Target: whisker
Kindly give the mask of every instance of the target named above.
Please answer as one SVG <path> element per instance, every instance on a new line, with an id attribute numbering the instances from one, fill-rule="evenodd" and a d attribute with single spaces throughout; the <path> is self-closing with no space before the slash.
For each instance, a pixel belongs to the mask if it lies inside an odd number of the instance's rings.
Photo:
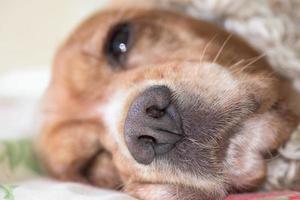
<path id="1" fill-rule="evenodd" d="M 221 54 L 224 49 L 226 45 L 233 35 L 232 33 L 230 34 L 229 34 L 225 41 L 223 43 L 218 52 L 213 61 L 213 63 L 216 63 L 217 60 Z"/>
<path id="2" fill-rule="evenodd" d="M 207 145 L 203 143 L 198 142 L 194 139 L 190 138 L 185 138 L 193 144 L 197 146 L 201 149 L 203 150 L 206 149 L 217 149 L 219 148 L 211 145 Z M 214 138 L 211 137 L 210 140 L 211 140 L 214 142 L 216 141 L 213 141 Z"/>
<path id="3" fill-rule="evenodd" d="M 200 64 L 202 64 L 204 56 L 208 48 L 211 44 L 216 38 L 217 34 L 215 34 L 207 43 L 204 48 L 201 54 L 200 59 Z"/>
<path id="4" fill-rule="evenodd" d="M 242 59 L 236 62 L 227 68 L 229 68 L 229 70 L 230 70 L 236 66 L 246 61 L 244 60 L 246 59 Z"/>
<path id="5" fill-rule="evenodd" d="M 247 69 L 249 67 L 253 64 L 258 61 L 262 58 L 266 56 L 266 53 L 264 53 L 256 57 L 250 59 L 248 60 L 253 60 L 247 64 L 240 69 L 235 73 L 240 73 Z"/>

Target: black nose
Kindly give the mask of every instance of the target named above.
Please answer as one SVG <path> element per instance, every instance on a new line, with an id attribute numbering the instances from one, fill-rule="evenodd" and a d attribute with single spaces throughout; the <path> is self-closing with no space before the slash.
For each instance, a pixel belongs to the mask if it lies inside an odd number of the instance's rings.
<path id="1" fill-rule="evenodd" d="M 180 116 L 175 106 L 172 102 L 171 92 L 169 88 L 165 86 L 154 86 L 147 89 L 138 96 L 133 102 L 129 109 L 127 117 L 125 121 L 125 140 L 130 152 L 136 161 L 142 164 L 150 164 L 156 156 L 169 152 L 182 137 L 183 133 L 181 127 L 181 121 Z"/>

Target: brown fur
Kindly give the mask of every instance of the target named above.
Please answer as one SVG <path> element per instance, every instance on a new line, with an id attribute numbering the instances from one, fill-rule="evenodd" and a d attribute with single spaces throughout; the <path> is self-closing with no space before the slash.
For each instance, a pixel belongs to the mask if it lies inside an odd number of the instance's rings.
<path id="1" fill-rule="evenodd" d="M 257 187 L 265 177 L 265 155 L 275 150 L 286 141 L 296 125 L 297 119 L 284 105 L 284 98 L 279 88 L 281 81 L 273 72 L 264 58 L 240 38 L 206 22 L 197 20 L 175 13 L 153 9 L 128 9 L 121 11 L 113 9 L 96 14 L 79 26 L 57 53 L 52 72 L 53 76 L 45 98 L 45 120 L 39 144 L 39 149 L 46 168 L 53 176 L 65 180 L 87 181 L 99 186 L 118 189 L 123 186 L 124 190 L 141 199 L 153 200 L 160 199 L 218 199 L 232 191 L 247 190 Z M 123 131 L 124 121 L 131 102 L 141 91 L 153 84 L 165 84 L 175 92 L 176 99 L 184 111 L 193 113 L 193 120 L 185 123 L 198 124 L 199 116 L 190 106 L 200 104 L 210 112 L 214 111 L 217 115 L 211 115 L 211 121 L 219 122 L 215 129 L 215 136 L 207 140 L 205 148 L 194 134 L 183 145 L 190 145 L 188 151 L 203 151 L 204 156 L 209 156 L 209 171 L 207 176 L 203 171 L 189 172 L 183 171 L 180 166 L 187 166 L 192 169 L 198 168 L 193 164 L 201 164 L 199 160 L 192 161 L 190 166 L 183 164 L 180 155 L 175 164 L 166 165 L 162 160 L 147 166 L 138 164 L 130 155 L 124 142 Z M 129 21 L 135 25 L 134 46 L 130 51 L 126 64 L 120 69 L 112 67 L 103 53 L 103 46 L 107 38 L 107 34 L 114 25 L 123 21 Z M 110 113 L 119 106 L 116 117 Z M 115 100 L 119 104 L 112 104 Z"/>

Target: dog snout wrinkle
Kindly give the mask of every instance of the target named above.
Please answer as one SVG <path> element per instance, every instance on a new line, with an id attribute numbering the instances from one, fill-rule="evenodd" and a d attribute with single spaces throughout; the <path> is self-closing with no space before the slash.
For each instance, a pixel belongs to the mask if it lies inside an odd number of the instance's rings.
<path id="1" fill-rule="evenodd" d="M 129 109 L 125 123 L 125 141 L 130 152 L 136 161 L 142 164 L 149 164 L 154 160 L 156 156 L 168 153 L 183 136 L 183 132 L 181 126 L 181 118 L 172 100 L 172 94 L 169 88 L 165 86 L 153 86 L 147 89 L 134 99 L 132 104 Z"/>

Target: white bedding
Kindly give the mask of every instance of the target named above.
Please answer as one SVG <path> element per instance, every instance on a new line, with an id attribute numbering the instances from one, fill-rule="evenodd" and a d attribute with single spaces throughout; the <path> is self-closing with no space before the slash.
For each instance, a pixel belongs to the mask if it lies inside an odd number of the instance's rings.
<path id="1" fill-rule="evenodd" d="M 9 200 L 135 200 L 132 198 L 125 194 L 113 191 L 98 188 L 80 184 L 74 183 L 66 183 L 55 181 L 48 179 L 44 179 L 41 178 L 33 180 L 19 183 L 15 184 L 17 186 L 10 186 L 5 189 L 0 189 L 0 199 Z"/>

